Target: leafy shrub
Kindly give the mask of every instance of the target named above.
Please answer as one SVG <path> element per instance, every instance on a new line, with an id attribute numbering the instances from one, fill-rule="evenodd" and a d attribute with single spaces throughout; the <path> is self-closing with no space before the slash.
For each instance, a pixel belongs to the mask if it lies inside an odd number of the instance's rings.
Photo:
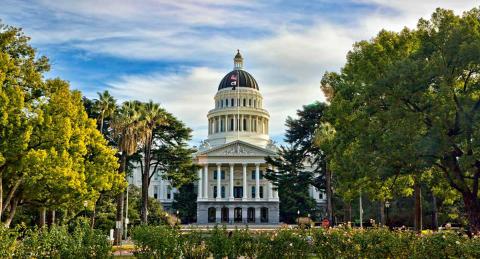
<path id="1" fill-rule="evenodd" d="M 241 230 L 227 231 L 225 227 L 217 227 L 208 231 L 200 231 L 196 230 L 181 234 L 176 229 L 167 227 L 153 227 L 145 226 L 132 234 L 134 240 L 144 257 L 167 258 L 179 257 L 188 258 L 207 258 L 211 256 L 215 258 L 237 258 L 241 257 L 250 258 L 307 258 L 311 257 L 320 258 L 480 258 L 480 237 L 470 239 L 457 233 L 430 233 L 423 235 L 410 231 L 391 231 L 385 228 L 361 229 L 342 228 L 297 230 L 283 229 L 266 232 L 251 231 L 247 229 Z"/>
<path id="2" fill-rule="evenodd" d="M 81 222 L 75 226 L 71 232 L 68 231 L 68 226 L 60 226 L 52 225 L 50 229 L 46 228 L 36 229 L 38 228 L 27 229 L 22 232 L 21 228 L 8 230 L 4 228 L 0 229 L 0 258 L 7 258 L 15 257 L 26 258 L 107 258 L 111 257 L 111 245 L 105 236 L 98 230 L 91 229 L 86 222 Z"/>
<path id="3" fill-rule="evenodd" d="M 164 225 L 160 226 L 153 226 L 141 225 L 134 228 L 131 232 L 132 239 L 139 250 L 135 251 L 135 255 L 139 258 L 178 258 L 181 252 L 178 245 L 179 243 L 179 233 L 173 228 L 169 226 Z"/>

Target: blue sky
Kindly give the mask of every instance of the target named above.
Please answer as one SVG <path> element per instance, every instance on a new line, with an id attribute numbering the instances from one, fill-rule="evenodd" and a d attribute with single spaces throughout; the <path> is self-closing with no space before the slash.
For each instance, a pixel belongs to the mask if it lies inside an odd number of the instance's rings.
<path id="1" fill-rule="evenodd" d="M 420 17 L 428 18 L 437 6 L 452 9 L 459 14 L 464 11 L 480 5 L 480 1 L 409 1 L 366 0 L 336 1 L 330 0 L 292 1 L 266 0 L 262 1 L 246 0 L 217 1 L 169 0 L 73 0 L 55 1 L 51 0 L 23 1 L 1 0 L 0 17 L 3 23 L 23 28 L 40 55 L 49 56 L 53 67 L 48 77 L 60 77 L 71 82 L 72 88 L 81 90 L 88 98 L 96 98 L 96 92 L 108 90 L 119 100 L 136 99 L 145 101 L 151 99 L 160 103 L 194 130 L 194 145 L 206 136 L 206 114 L 214 105 L 213 98 L 220 80 L 233 66 L 232 59 L 236 49 L 240 49 L 245 59 L 245 68 L 258 80 L 265 104 L 271 115 L 271 137 L 280 143 L 283 136 L 285 119 L 305 104 L 324 99 L 319 87 L 320 80 L 325 71 L 338 71 L 345 61 L 345 55 L 356 41 L 372 38 L 381 28 L 398 31 L 405 26 L 414 27 Z"/>

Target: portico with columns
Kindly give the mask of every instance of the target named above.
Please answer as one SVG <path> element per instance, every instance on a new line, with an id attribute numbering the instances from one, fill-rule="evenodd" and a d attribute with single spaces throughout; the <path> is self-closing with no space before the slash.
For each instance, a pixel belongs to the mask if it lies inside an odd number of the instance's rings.
<path id="1" fill-rule="evenodd" d="M 243 67 L 243 58 L 238 51 L 234 59 L 234 69 L 223 77 L 219 85 L 218 90 L 214 98 L 214 108 L 207 113 L 208 132 L 208 138 L 202 142 L 195 156 L 195 162 L 201 167 L 198 171 L 197 196 L 197 224 L 219 223 L 232 224 L 238 223 L 247 224 L 279 224 L 279 200 L 278 193 L 271 182 L 264 177 L 268 166 L 265 161 L 265 156 L 276 156 L 276 147 L 269 138 L 269 112 L 263 108 L 263 99 L 256 81 Z"/>
<path id="2" fill-rule="evenodd" d="M 236 223 L 277 224 L 279 220 L 279 200 L 278 193 L 271 182 L 263 177 L 268 167 L 263 158 L 275 155 L 273 151 L 261 148 L 239 140 L 220 147 L 214 148 L 197 156 L 198 164 L 202 167 L 198 170 L 197 223 L 224 223 L 231 224 Z"/>

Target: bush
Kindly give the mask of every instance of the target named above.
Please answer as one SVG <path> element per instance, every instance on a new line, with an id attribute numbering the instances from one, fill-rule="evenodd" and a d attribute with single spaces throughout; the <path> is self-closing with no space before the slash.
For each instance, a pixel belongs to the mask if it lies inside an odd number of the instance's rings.
<path id="1" fill-rule="evenodd" d="M 100 230 L 93 230 L 84 222 L 79 222 L 70 233 L 67 226 L 58 226 L 54 225 L 49 228 L 36 229 L 38 228 L 24 230 L 22 234 L 21 228 L 8 230 L 4 228 L 0 229 L 0 258 L 7 258 L 17 257 L 24 258 L 107 258 L 111 257 L 111 245 L 108 241 L 106 236 L 102 234 Z M 21 241 L 18 237 L 22 237 Z"/>
<path id="2" fill-rule="evenodd" d="M 385 228 L 359 229 L 346 228 L 295 230 L 283 229 L 267 232 L 260 232 L 245 230 L 228 231 L 224 228 L 217 227 L 208 231 L 190 231 L 181 235 L 176 229 L 165 226 L 157 227 L 144 226 L 134 230 L 132 236 L 139 249 L 139 254 L 145 257 L 166 258 L 180 257 L 189 258 L 207 258 L 211 256 L 215 258 L 237 258 L 241 257 L 250 258 L 307 258 L 311 257 L 320 258 L 480 258 L 480 238 L 469 238 L 454 232 L 429 233 L 421 235 L 411 231 L 391 231 Z"/>
<path id="3" fill-rule="evenodd" d="M 134 228 L 131 232 L 131 236 L 135 244 L 139 250 L 135 251 L 135 255 L 139 258 L 178 258 L 181 252 L 178 245 L 179 243 L 179 233 L 174 228 L 165 225 L 161 226 L 155 226 L 141 225 Z"/>

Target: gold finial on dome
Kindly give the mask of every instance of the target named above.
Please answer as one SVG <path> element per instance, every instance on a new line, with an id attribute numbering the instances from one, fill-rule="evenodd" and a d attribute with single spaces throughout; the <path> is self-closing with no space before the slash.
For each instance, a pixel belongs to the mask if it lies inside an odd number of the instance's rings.
<path id="1" fill-rule="evenodd" d="M 234 69 L 243 69 L 243 58 L 241 54 L 240 53 L 239 49 L 237 49 L 237 53 L 234 58 Z"/>

